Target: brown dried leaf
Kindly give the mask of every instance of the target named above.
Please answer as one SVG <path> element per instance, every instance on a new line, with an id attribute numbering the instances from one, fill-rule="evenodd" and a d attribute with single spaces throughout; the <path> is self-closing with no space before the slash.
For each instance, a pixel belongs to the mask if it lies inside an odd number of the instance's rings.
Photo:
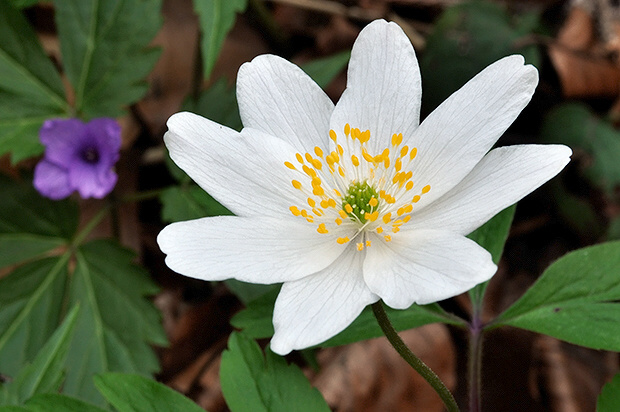
<path id="1" fill-rule="evenodd" d="M 559 76 L 564 94 L 568 97 L 605 96 L 617 96 L 620 91 L 620 67 L 606 58 L 604 47 L 595 36 L 596 32 L 592 17 L 583 9 L 579 7 L 573 7 L 570 12 L 568 17 L 558 35 L 557 43 L 549 47 L 549 54 L 552 62 Z"/>

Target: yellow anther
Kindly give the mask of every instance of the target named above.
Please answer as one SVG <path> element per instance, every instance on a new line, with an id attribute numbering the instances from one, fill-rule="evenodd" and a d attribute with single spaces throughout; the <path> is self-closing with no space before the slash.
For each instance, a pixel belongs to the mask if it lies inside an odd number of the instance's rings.
<path id="1" fill-rule="evenodd" d="M 342 167 L 339 166 L 338 168 L 338 172 L 340 176 L 344 177 L 345 176 L 344 169 L 343 171 Z"/>
<path id="2" fill-rule="evenodd" d="M 386 242 L 390 242 L 392 239 L 393 238 L 389 235 L 385 235 L 384 238 L 384 239 Z"/>
<path id="3" fill-rule="evenodd" d="M 296 154 L 296 159 L 297 159 L 299 163 L 303 164 L 304 163 L 302 155 L 299 153 Z"/>
<path id="4" fill-rule="evenodd" d="M 312 210 L 315 215 L 319 216 L 323 216 L 324 214 L 323 210 L 321 209 L 313 208 Z"/>
<path id="5" fill-rule="evenodd" d="M 325 234 L 329 232 L 328 231 L 325 225 L 325 223 L 320 223 L 317 229 L 317 232 L 321 234 Z"/>
<path id="6" fill-rule="evenodd" d="M 289 208 L 291 212 L 294 216 L 300 216 L 301 214 L 300 210 L 295 206 L 292 206 Z"/>
<path id="7" fill-rule="evenodd" d="M 397 211 L 397 215 L 400 216 L 404 214 L 404 207 L 400 207 Z"/>
<path id="8" fill-rule="evenodd" d="M 412 175 L 412 171 L 408 171 L 405 176 L 405 180 L 407 180 L 411 179 Z"/>
<path id="9" fill-rule="evenodd" d="M 400 180 L 400 176 L 404 173 L 401 172 L 399 172 L 395 174 L 392 180 L 392 183 L 395 184 Z"/>
<path id="10" fill-rule="evenodd" d="M 407 214 L 412 212 L 413 208 L 414 207 L 410 204 L 408 204 L 404 206 L 404 212 L 407 213 Z"/>
<path id="11" fill-rule="evenodd" d="M 369 218 L 366 219 L 369 220 L 372 222 L 375 222 L 373 221 L 377 220 L 379 213 L 380 212 L 376 211 L 371 213 Z"/>
<path id="12" fill-rule="evenodd" d="M 321 184 L 321 179 L 318 177 L 313 177 L 311 181 L 311 185 L 314 187 L 322 185 Z"/>
<path id="13" fill-rule="evenodd" d="M 328 206 L 331 207 L 336 207 L 336 201 L 332 198 L 331 197 L 328 201 Z"/>
<path id="14" fill-rule="evenodd" d="M 390 222 L 391 218 L 391 213 L 389 213 L 385 214 L 382 218 L 383 222 L 387 224 L 388 223 Z"/>
<path id="15" fill-rule="evenodd" d="M 377 155 L 376 157 L 375 155 L 372 161 L 375 163 L 381 163 L 383 160 L 383 156 L 381 155 Z"/>
<path id="16" fill-rule="evenodd" d="M 387 169 L 388 169 L 390 165 L 390 161 L 389 157 L 384 157 L 383 164 L 384 162 L 384 168 Z"/>
<path id="17" fill-rule="evenodd" d="M 406 223 L 411 219 L 411 215 L 408 215 L 403 218 L 403 222 Z"/>
<path id="18" fill-rule="evenodd" d="M 415 195 L 412 199 L 412 203 L 416 203 L 422 198 L 418 195 Z"/>
<path id="19" fill-rule="evenodd" d="M 313 223 L 314 221 L 313 217 L 312 216 L 308 216 L 306 219 L 309 223 Z"/>
<path id="20" fill-rule="evenodd" d="M 287 161 L 288 162 L 284 162 L 284 165 L 288 168 L 294 170 L 296 169 L 294 165 L 291 163 Z"/>
<path id="21" fill-rule="evenodd" d="M 349 242 L 350 239 L 347 237 L 340 237 L 337 239 L 337 243 L 342 244 Z"/>
<path id="22" fill-rule="evenodd" d="M 364 215 L 364 219 L 366 220 L 370 220 L 371 214 L 367 212 Z"/>
<path id="23" fill-rule="evenodd" d="M 312 193 L 317 196 L 323 196 L 325 193 L 323 188 L 319 186 L 314 187 L 314 188 Z"/>
<path id="24" fill-rule="evenodd" d="M 309 198 L 307 200 L 308 205 L 313 208 L 315 207 L 316 203 L 315 199 Z"/>
<path id="25" fill-rule="evenodd" d="M 362 251 L 364 247 L 364 244 L 362 243 L 357 243 L 357 249 L 358 251 Z"/>
<path id="26" fill-rule="evenodd" d="M 407 190 L 411 190 L 413 187 L 414 183 L 412 181 L 408 181 L 410 182 L 407 182 L 406 187 L 405 185 L 406 189 Z"/>
<path id="27" fill-rule="evenodd" d="M 364 143 L 368 141 L 370 137 L 370 132 L 368 129 L 360 134 L 359 139 L 361 143 Z"/>
<path id="28" fill-rule="evenodd" d="M 337 139 L 337 137 L 336 132 L 334 130 L 330 130 L 329 132 L 329 136 L 335 143 Z"/>
<path id="29" fill-rule="evenodd" d="M 367 162 L 374 162 L 374 158 L 364 149 L 363 148 L 362 155 Z"/>
<path id="30" fill-rule="evenodd" d="M 394 197 L 388 194 L 387 196 L 386 194 L 386 202 L 390 204 L 396 203 L 394 202 L 396 201 Z"/>
<path id="31" fill-rule="evenodd" d="M 383 232 L 383 228 L 380 226 L 376 228 L 376 232 L 380 234 Z"/>
<path id="32" fill-rule="evenodd" d="M 329 207 L 329 203 L 328 200 L 323 199 L 322 201 L 321 199 L 320 205 L 322 208 L 326 208 Z"/>
<path id="33" fill-rule="evenodd" d="M 341 197 L 342 197 L 341 193 L 336 189 L 333 189 L 333 190 L 336 195 L 336 196 Z"/>
<path id="34" fill-rule="evenodd" d="M 413 148 L 412 150 L 411 148 L 410 156 L 409 154 L 411 160 L 412 160 L 416 157 L 417 153 L 417 148 Z"/>
<path id="35" fill-rule="evenodd" d="M 431 188 L 431 186 L 429 185 L 427 185 L 422 188 L 422 194 L 425 194 L 429 192 Z"/>
<path id="36" fill-rule="evenodd" d="M 366 247 L 370 247 L 371 246 L 371 242 L 372 241 L 368 240 L 366 242 Z"/>
<path id="37" fill-rule="evenodd" d="M 322 157 L 323 156 L 323 152 L 321 148 L 317 146 L 314 149 L 315 154 L 319 157 Z"/>
<path id="38" fill-rule="evenodd" d="M 360 164 L 359 161 L 358 157 L 354 155 L 351 156 L 351 160 L 353 164 L 353 165 L 357 167 Z"/>
<path id="39" fill-rule="evenodd" d="M 344 132 L 346 136 L 348 136 L 350 132 L 350 126 L 347 122 L 347 124 L 345 124 L 344 128 Z"/>
<path id="40" fill-rule="evenodd" d="M 402 219 L 399 219 L 395 220 L 392 224 L 395 226 L 399 226 L 403 224 L 404 223 Z"/>
<path id="41" fill-rule="evenodd" d="M 339 144 L 337 146 L 337 152 L 339 156 L 342 156 L 344 152 L 344 151 L 343 147 Z"/>
<path id="42" fill-rule="evenodd" d="M 395 226 L 392 228 L 392 232 L 395 233 L 396 233 L 400 231 L 400 228 L 397 226 Z"/>
<path id="43" fill-rule="evenodd" d="M 406 145 L 402 147 L 400 152 L 400 156 L 401 158 L 405 156 L 408 152 L 409 148 Z"/>
<path id="44" fill-rule="evenodd" d="M 353 210 L 350 204 L 346 204 L 344 207 L 344 208 L 347 214 L 348 212 L 349 214 L 353 212 Z"/>
<path id="45" fill-rule="evenodd" d="M 320 170 L 322 169 L 322 163 L 317 159 L 313 159 L 312 162 L 311 162 L 315 169 Z"/>
<path id="46" fill-rule="evenodd" d="M 353 140 L 358 139 L 359 139 L 360 135 L 360 129 L 358 128 L 354 128 L 352 129 L 351 130 L 351 137 Z"/>
<path id="47" fill-rule="evenodd" d="M 312 177 L 315 177 L 316 175 L 316 171 L 313 169 L 312 169 L 306 165 L 303 165 L 302 170 L 308 175 Z"/>
<path id="48" fill-rule="evenodd" d="M 305 154 L 305 159 L 310 163 L 312 163 L 313 159 L 311 155 L 308 153 Z"/>
<path id="49" fill-rule="evenodd" d="M 292 180 L 292 184 L 294 188 L 299 189 L 301 189 L 302 186 L 300 182 L 296 180 Z"/>
<path id="50" fill-rule="evenodd" d="M 378 201 L 375 197 L 371 197 L 371 198 L 368 203 L 371 207 L 376 207 L 378 205 Z"/>
<path id="51" fill-rule="evenodd" d="M 342 220 L 340 218 L 336 218 L 335 221 L 335 222 L 337 225 L 341 225 L 342 224 Z"/>
<path id="52" fill-rule="evenodd" d="M 393 134 L 392 139 L 392 144 L 393 146 L 397 146 L 401 144 L 402 142 L 402 134 Z"/>
<path id="53" fill-rule="evenodd" d="M 397 172 L 401 170 L 402 166 L 402 162 L 400 158 L 396 158 L 398 159 L 395 162 L 395 163 L 394 167 Z"/>
<path id="54" fill-rule="evenodd" d="M 342 210 L 339 210 L 339 215 L 344 219 L 345 219 L 349 216 L 347 214 L 344 210 L 340 209 Z"/>
<path id="55" fill-rule="evenodd" d="M 307 218 L 308 216 L 308 214 L 306 210 L 304 209 L 303 208 L 300 212 L 300 215 Z"/>

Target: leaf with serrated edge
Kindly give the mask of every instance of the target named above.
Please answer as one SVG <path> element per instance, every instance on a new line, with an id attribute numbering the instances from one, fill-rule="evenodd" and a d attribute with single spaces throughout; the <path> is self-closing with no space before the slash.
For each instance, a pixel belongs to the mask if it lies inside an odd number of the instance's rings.
<path id="1" fill-rule="evenodd" d="M 71 303 L 80 302 L 82 308 L 79 316 L 68 362 L 69 366 L 64 387 L 64 393 L 78 396 L 98 404 L 104 401 L 96 391 L 92 382 L 88 377 L 94 374 L 109 371 L 144 373 L 148 374 L 156 372 L 159 368 L 159 363 L 149 344 L 166 345 L 166 339 L 160 325 L 158 312 L 143 296 L 157 293 L 158 288 L 150 281 L 147 273 L 140 267 L 132 264 L 133 254 L 111 241 L 97 240 L 82 246 L 76 255 L 76 267 L 72 277 L 69 299 Z"/>
<path id="2" fill-rule="evenodd" d="M 229 339 L 228 348 L 222 355 L 220 370 L 220 378 L 222 391 L 230 409 L 236 412 L 258 412 L 262 411 L 277 412 L 314 412 L 330 410 L 318 390 L 312 387 L 302 371 L 294 364 L 289 364 L 281 357 L 267 350 L 265 358 L 256 342 L 241 333 L 232 333 Z"/>
<path id="3" fill-rule="evenodd" d="M 614 302 L 620 300 L 620 242 L 611 242 L 585 248 L 569 253 L 552 264 L 526 293 L 488 326 L 510 325 L 549 335 L 576 344 L 596 349 L 620 351 L 620 335 L 618 331 L 618 319 L 620 319 L 620 304 Z"/>
<path id="4" fill-rule="evenodd" d="M 37 355 L 32 363 L 20 371 L 13 381 L 5 385 L 8 395 L 9 402 L 15 404 L 21 404 L 34 395 L 41 393 L 57 391 L 62 383 L 63 369 L 79 308 L 76 306 L 67 316 L 60 327 L 53 334 L 45 345 Z"/>
<path id="5" fill-rule="evenodd" d="M 21 12 L 12 7 L 8 1 L 0 1 L 0 155 L 11 152 L 13 162 L 42 153 L 43 147 L 39 142 L 38 132 L 44 120 L 48 118 L 67 116 L 70 110 L 65 98 L 61 79 L 55 67 L 43 51 L 34 32 Z"/>
<path id="6" fill-rule="evenodd" d="M 599 412 L 617 412 L 618 408 L 620 404 L 620 374 L 616 374 L 613 379 L 604 386 L 598 398 L 597 402 L 596 411 Z"/>
<path id="7" fill-rule="evenodd" d="M 147 47 L 161 26 L 161 0 L 54 0 L 56 22 L 59 34 L 64 70 L 75 91 L 75 106 L 77 113 L 87 118 L 107 116 L 116 117 L 122 114 L 122 107 L 137 101 L 146 93 L 147 87 L 144 79 L 151 71 L 159 56 L 159 50 Z"/>
<path id="8" fill-rule="evenodd" d="M 95 376 L 95 385 L 109 403 L 115 407 L 119 412 L 205 412 L 196 403 L 166 385 L 145 377 L 131 374 L 112 373 Z"/>

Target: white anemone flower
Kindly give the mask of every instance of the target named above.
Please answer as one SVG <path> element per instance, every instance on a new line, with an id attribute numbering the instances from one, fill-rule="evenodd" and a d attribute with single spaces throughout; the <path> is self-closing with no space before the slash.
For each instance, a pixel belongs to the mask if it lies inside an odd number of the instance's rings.
<path id="1" fill-rule="evenodd" d="M 238 72 L 237 95 L 244 128 L 241 133 L 191 113 L 177 113 L 169 119 L 165 141 L 173 160 L 202 187 L 237 216 L 210 217 L 168 225 L 157 238 L 170 269 L 187 276 L 207 280 L 235 279 L 260 284 L 283 283 L 274 308 L 272 350 L 280 354 L 316 345 L 344 330 L 367 305 L 382 299 L 390 308 L 403 309 L 413 304 L 428 304 L 457 295 L 490 278 L 497 270 L 488 252 L 465 236 L 506 207 L 521 199 L 558 173 L 568 162 L 572 150 L 562 145 L 517 145 L 489 150 L 528 103 L 538 82 L 538 72 L 518 55 L 506 57 L 485 68 L 419 124 L 421 85 L 419 66 L 411 43 L 398 25 L 378 19 L 364 28 L 355 42 L 349 62 L 347 87 L 336 106 L 300 68 L 277 56 L 263 55 L 242 66 Z"/>

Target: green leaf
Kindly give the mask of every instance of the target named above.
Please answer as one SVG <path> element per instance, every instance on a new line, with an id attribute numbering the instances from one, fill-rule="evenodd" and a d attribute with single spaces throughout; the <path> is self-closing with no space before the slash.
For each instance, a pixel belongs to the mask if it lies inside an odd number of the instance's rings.
<path id="1" fill-rule="evenodd" d="M 231 320 L 231 324 L 236 328 L 242 329 L 244 333 L 253 338 L 267 338 L 272 336 L 274 332 L 272 321 L 275 300 L 279 292 L 279 288 L 263 295 L 250 302 L 246 308 L 235 315 Z M 389 318 L 396 329 L 400 331 L 438 322 L 453 324 L 462 324 L 458 319 L 449 315 L 437 304 L 420 306 L 416 304 L 405 310 L 398 310 L 386 308 Z M 374 316 L 371 307 L 367 306 L 354 322 L 342 332 L 318 346 L 325 347 L 343 345 L 384 335 Z"/>
<path id="2" fill-rule="evenodd" d="M 159 50 L 147 47 L 161 26 L 161 0 L 54 0 L 56 22 L 59 34 L 64 70 L 75 91 L 75 110 L 81 115 L 87 118 L 107 116 L 116 117 L 122 114 L 122 107 L 137 101 L 144 95 L 147 89 L 144 79 L 152 69 L 159 56 Z"/>
<path id="3" fill-rule="evenodd" d="M 232 291 L 239 299 L 242 302 L 246 305 L 267 293 L 280 288 L 280 284 L 256 284 L 239 281 L 235 279 L 226 279 L 224 282 L 230 291 Z"/>
<path id="4" fill-rule="evenodd" d="M 74 204 L 69 202 L 53 202 L 39 197 L 31 186 L 0 177 L 0 245 L 11 245 L 11 241 L 20 242 L 6 250 L 0 250 L 0 263 L 18 266 L 0 269 L 8 274 L 0 278 L 0 363 L 2 373 L 15 377 L 27 363 L 31 362 L 63 319 L 63 308 L 80 303 L 81 310 L 76 323 L 75 334 L 68 357 L 64 392 L 103 405 L 103 398 L 95 389 L 90 376 L 95 373 L 110 371 L 123 371 L 150 374 L 158 369 L 158 361 L 149 344 L 166 344 L 158 312 L 145 297 L 158 291 L 145 271 L 132 263 L 134 255 L 111 241 L 96 241 L 83 245 L 73 244 L 77 223 L 78 212 Z"/>
<path id="5" fill-rule="evenodd" d="M 467 236 L 491 253 L 493 262 L 498 264 L 502 254 L 516 210 L 516 205 L 513 205 L 500 212 L 485 224 Z M 476 286 L 469 291 L 470 298 L 474 306 L 480 308 L 482 304 L 488 281 Z"/>
<path id="6" fill-rule="evenodd" d="M 230 212 L 199 187 L 193 184 L 188 184 L 180 186 L 176 186 L 165 189 L 160 195 L 160 200 L 163 206 L 162 211 L 162 219 L 167 222 L 174 222 L 195 219 L 207 216 L 230 215 Z"/>
<path id="7" fill-rule="evenodd" d="M 35 5 L 40 1 L 38 0 L 10 0 L 14 7 L 19 8 L 23 8 L 30 7 Z"/>
<path id="8" fill-rule="evenodd" d="M 521 298 L 497 318 L 490 326 L 509 325 L 549 335 L 576 344 L 596 349 L 620 351 L 620 333 L 618 333 L 620 314 L 620 304 L 616 303 L 620 298 L 620 242 L 611 242 L 585 248 L 569 253 L 552 264 Z"/>
<path id="9" fill-rule="evenodd" d="M 198 15 L 201 31 L 201 49 L 204 74 L 205 79 L 209 78 L 216 61 L 225 38 L 234 23 L 236 18 L 236 14 L 244 11 L 247 5 L 247 0 L 194 0 L 194 5 L 195 11 Z"/>
<path id="10" fill-rule="evenodd" d="M 571 103 L 559 106 L 550 112 L 545 119 L 540 135 L 542 141 L 550 143 L 562 143 L 570 146 L 575 151 L 580 151 L 585 158 L 580 165 L 584 176 L 590 183 L 604 191 L 610 196 L 614 194 L 614 190 L 620 183 L 620 166 L 617 160 L 620 156 L 620 133 L 608 122 L 596 116 L 587 106 L 577 103 Z"/>
<path id="11" fill-rule="evenodd" d="M 427 40 L 427 44 L 420 61 L 424 93 L 423 103 L 427 110 L 435 108 L 450 95 L 488 65 L 505 56 L 517 53 L 523 55 L 527 62 L 538 66 L 540 59 L 538 50 L 535 45 L 520 46 L 519 42 L 528 34 L 525 30 L 533 30 L 530 18 L 526 25 L 514 18 L 499 4 L 483 1 L 471 1 L 447 8 L 435 23 L 433 30 Z"/>
<path id="12" fill-rule="evenodd" d="M 236 412 L 300 412 L 304 411 L 313 412 L 330 410 L 318 390 L 312 387 L 302 371 L 295 365 L 288 365 L 284 359 L 267 350 L 264 358 L 256 342 L 240 333 L 233 333 L 230 337 L 227 350 L 223 352 L 220 369 L 220 380 L 223 394 L 231 411 Z"/>
<path id="13" fill-rule="evenodd" d="M 67 377 L 64 386 L 64 393 L 78 396 L 98 404 L 102 403 L 100 395 L 96 392 L 90 377 L 97 373 L 110 371 L 133 372 L 151 374 L 159 370 L 158 359 L 148 344 L 165 345 L 167 342 L 160 324 L 159 312 L 143 297 L 155 294 L 158 290 L 144 270 L 132 263 L 134 257 L 132 253 L 111 241 L 97 240 L 82 246 L 76 254 L 76 267 L 72 277 L 68 299 L 71 304 L 80 303 L 81 311 L 77 322 L 75 336 L 71 347 Z"/>
<path id="14" fill-rule="evenodd" d="M 75 398 L 64 395 L 56 394 L 41 394 L 33 397 L 26 402 L 27 411 L 32 412 L 101 412 L 105 412 L 105 410 L 98 407 Z M 1 408 L 0 412 L 5 412 Z"/>
<path id="15" fill-rule="evenodd" d="M 42 153 L 43 147 L 39 141 L 38 132 L 45 119 L 66 116 L 70 110 L 65 100 L 63 86 L 60 76 L 52 63 L 44 53 L 37 39 L 36 35 L 23 15 L 6 0 L 0 0 L 0 156 L 11 151 L 13 162 Z"/>
<path id="16" fill-rule="evenodd" d="M 77 305 L 67 316 L 62 324 L 54 333 L 45 345 L 37 355 L 32 363 L 20 371 L 19 373 L 11 383 L 4 385 L 8 398 L 8 403 L 15 404 L 22 404 L 29 398 L 36 394 L 57 391 L 62 383 L 64 362 L 67 355 L 78 312 Z"/>
<path id="17" fill-rule="evenodd" d="M 341 73 L 347 64 L 351 55 L 350 51 L 346 51 L 330 56 L 317 59 L 302 65 L 301 68 L 322 88 L 327 87 L 336 76 Z"/>
<path id="18" fill-rule="evenodd" d="M 8 275 L 0 279 L 0 365 L 2 365 L 2 372 L 11 376 L 16 376 L 26 363 L 31 362 L 59 324 L 61 319 L 61 311 L 63 303 L 63 294 L 66 284 L 66 279 L 68 255 L 43 259 L 20 266 Z"/>
<path id="19" fill-rule="evenodd" d="M 596 412 L 616 412 L 620 403 L 620 374 L 616 374 L 613 379 L 604 386 L 601 393 L 598 398 L 597 403 Z"/>
<path id="20" fill-rule="evenodd" d="M 197 405 L 191 400 L 165 385 L 142 376 L 117 373 L 107 373 L 94 377 L 95 385 L 107 400 L 120 412 L 205 412 Z"/>

